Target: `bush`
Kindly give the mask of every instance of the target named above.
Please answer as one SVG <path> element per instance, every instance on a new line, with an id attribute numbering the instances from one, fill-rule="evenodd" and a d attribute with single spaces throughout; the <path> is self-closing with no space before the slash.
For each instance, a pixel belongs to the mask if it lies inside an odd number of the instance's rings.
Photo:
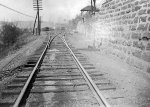
<path id="1" fill-rule="evenodd" d="M 2 41 L 5 46 L 9 46 L 15 43 L 16 42 L 18 37 L 22 34 L 22 30 L 15 25 L 16 24 L 10 23 L 4 23 L 2 26 L 1 34 L 2 36 Z"/>

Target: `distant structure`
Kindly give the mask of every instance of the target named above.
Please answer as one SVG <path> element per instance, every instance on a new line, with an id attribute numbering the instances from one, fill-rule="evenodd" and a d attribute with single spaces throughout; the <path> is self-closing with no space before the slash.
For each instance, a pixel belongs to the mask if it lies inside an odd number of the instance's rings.
<path id="1" fill-rule="evenodd" d="M 88 6 L 84 7 L 84 8 L 80 10 L 81 12 L 88 11 L 92 12 L 92 10 L 95 10 L 96 13 L 97 11 L 98 13 L 99 9 L 93 6 Z"/>
<path id="2" fill-rule="evenodd" d="M 96 0 L 91 0 L 91 5 L 87 6 L 80 10 L 81 12 L 81 16 L 82 14 L 82 13 L 86 11 L 87 12 L 91 13 L 92 14 L 96 14 L 94 13 L 99 11 L 98 7 L 97 9 L 96 6 Z"/>
<path id="3" fill-rule="evenodd" d="M 36 25 L 36 20 L 38 20 L 38 30 L 37 30 L 39 35 L 40 35 L 41 29 L 41 19 L 39 11 L 42 10 L 43 10 L 42 7 L 42 0 L 33 0 L 33 6 L 34 10 L 38 11 L 37 12 L 34 24 L 33 33 L 34 35 L 35 23 Z"/>

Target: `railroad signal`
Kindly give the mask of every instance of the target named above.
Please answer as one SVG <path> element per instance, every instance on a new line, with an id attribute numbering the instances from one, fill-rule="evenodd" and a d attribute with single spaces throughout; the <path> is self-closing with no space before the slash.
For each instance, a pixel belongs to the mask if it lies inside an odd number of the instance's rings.
<path id="1" fill-rule="evenodd" d="M 39 12 L 41 10 L 43 10 L 42 5 L 42 0 L 33 0 L 33 6 L 34 10 L 38 11 L 37 12 L 36 16 L 33 30 L 33 35 L 34 33 L 35 25 L 37 18 L 38 20 L 38 33 L 40 36 L 41 29 L 40 25 L 41 26 L 40 22 L 41 23 Z"/>

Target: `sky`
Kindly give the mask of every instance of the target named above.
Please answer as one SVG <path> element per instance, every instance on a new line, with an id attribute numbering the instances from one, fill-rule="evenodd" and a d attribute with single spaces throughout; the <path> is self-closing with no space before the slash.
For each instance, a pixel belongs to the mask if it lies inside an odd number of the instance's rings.
<path id="1" fill-rule="evenodd" d="M 72 19 L 73 18 L 78 14 L 80 14 L 80 10 L 85 7 L 85 6 L 90 5 L 90 0 L 42 0 L 42 4 L 43 10 L 39 12 L 42 18 L 42 20 L 46 21 L 57 22 L 61 22 Z M 0 0 L 0 4 L 3 4 L 4 5 L 19 11 L 20 12 L 27 14 L 31 16 L 35 17 L 36 13 L 36 12 L 33 8 L 33 0 Z M 3 7 L 0 5 L 0 21 L 32 21 L 35 19 L 33 18 L 24 16 L 14 12 L 8 9 Z M 102 3 L 106 0 L 97 0 L 97 4 Z"/>

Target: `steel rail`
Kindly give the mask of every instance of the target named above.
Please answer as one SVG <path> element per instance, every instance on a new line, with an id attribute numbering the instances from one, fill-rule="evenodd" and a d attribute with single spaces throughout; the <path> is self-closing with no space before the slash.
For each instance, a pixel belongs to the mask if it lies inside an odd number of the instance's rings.
<path id="1" fill-rule="evenodd" d="M 31 80 L 35 73 L 40 63 L 44 56 L 44 53 L 45 55 L 47 48 L 48 50 L 49 45 L 51 42 L 51 36 L 49 36 L 49 40 L 45 48 L 38 61 L 35 66 L 28 79 L 20 93 L 13 106 L 14 107 L 19 107 L 19 106 L 26 91 L 29 85 Z"/>
<path id="2" fill-rule="evenodd" d="M 61 37 L 59 36 L 65 44 L 66 46 L 69 50 L 75 61 L 81 72 L 88 84 L 90 88 L 95 96 L 97 100 L 100 105 L 100 107 L 111 107 L 110 104 L 109 104 L 101 93 L 100 91 L 94 82 L 86 71 L 77 58 L 71 49 L 68 45 L 65 39 L 63 38 L 65 37 Z"/>

